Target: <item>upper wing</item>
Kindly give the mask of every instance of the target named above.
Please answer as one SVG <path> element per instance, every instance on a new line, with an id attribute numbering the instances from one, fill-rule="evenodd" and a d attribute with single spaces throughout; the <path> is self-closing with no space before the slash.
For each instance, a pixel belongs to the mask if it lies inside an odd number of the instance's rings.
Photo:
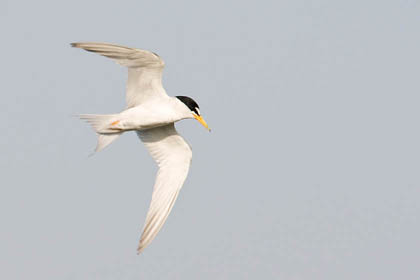
<path id="1" fill-rule="evenodd" d="M 168 125 L 137 132 L 138 136 L 142 140 L 152 156 L 159 166 L 152 196 L 152 200 L 147 215 L 145 224 L 138 248 L 138 253 L 141 253 L 144 249 L 155 237 L 163 225 L 169 214 L 173 206 L 181 188 L 187 176 L 191 161 L 192 153 L 190 146 L 185 141 L 176 131 L 173 123 Z"/>
<path id="2" fill-rule="evenodd" d="M 157 55 L 149 51 L 104 43 L 84 42 L 77 43 L 72 43 L 71 46 L 84 49 L 91 52 L 94 52 L 112 59 L 121 65 L 128 67 L 128 76 L 126 92 L 126 99 L 127 107 L 130 108 L 138 105 L 152 98 L 164 96 L 167 96 L 162 84 L 162 74 L 164 66 L 163 60 Z"/>

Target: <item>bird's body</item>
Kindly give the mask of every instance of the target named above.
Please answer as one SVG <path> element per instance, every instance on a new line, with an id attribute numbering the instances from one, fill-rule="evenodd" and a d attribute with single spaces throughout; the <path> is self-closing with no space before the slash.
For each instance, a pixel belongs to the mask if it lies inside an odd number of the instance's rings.
<path id="1" fill-rule="evenodd" d="M 127 108 L 118 114 L 102 115 L 83 114 L 79 116 L 90 124 L 98 135 L 98 144 L 95 151 L 100 151 L 114 141 L 123 133 L 127 131 L 135 131 L 159 166 L 151 202 L 146 221 L 138 248 L 138 254 L 152 241 L 163 225 L 171 210 L 182 186 L 187 176 L 191 161 L 192 153 L 190 146 L 175 130 L 174 122 L 184 119 L 195 118 L 208 129 L 208 126 L 202 118 L 197 103 L 189 97 L 181 96 L 171 97 L 167 95 L 161 83 L 164 64 L 159 56 L 149 51 L 102 43 L 73 43 L 72 46 L 95 52 L 112 59 L 124 66 L 128 67 L 128 76 L 126 94 Z"/>
<path id="2" fill-rule="evenodd" d="M 110 116 L 107 123 L 97 129 L 97 133 L 109 133 L 122 132 L 134 130 L 143 130 L 153 128 L 172 123 L 183 119 L 192 118 L 190 110 L 181 102 L 176 98 L 167 96 L 165 97 L 157 98 L 148 102 L 143 103 L 140 105 L 126 109 L 118 114 L 108 115 L 80 115 L 82 119 L 94 118 L 97 116 Z"/>

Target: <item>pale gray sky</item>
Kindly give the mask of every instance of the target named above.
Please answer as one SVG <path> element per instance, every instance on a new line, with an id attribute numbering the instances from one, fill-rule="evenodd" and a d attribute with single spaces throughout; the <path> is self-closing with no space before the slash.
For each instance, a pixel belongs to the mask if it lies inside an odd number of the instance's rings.
<path id="1" fill-rule="evenodd" d="M 420 1 L 414 1 L 174 1 L 170 2 L 146 1 L 4 1 L 0 2 L 0 30 L 2 35 L 0 75 L 2 137 L 1 143 L 0 244 L 0 279 L 345 279 L 420 279 L 420 184 L 419 79 L 420 51 Z M 111 113 L 123 110 L 126 70 L 105 58 L 69 47 L 72 41 L 103 41 L 152 50 L 165 60 L 164 86 L 170 95 L 188 95 L 196 100 L 213 131 L 209 133 L 195 121 L 182 121 L 177 128 L 193 147 L 193 163 L 190 175 L 164 228 L 142 255 L 136 256 L 136 249 L 151 196 L 156 166 L 134 133 L 128 133 L 95 157 L 87 157 L 96 144 L 95 135 L 86 124 L 71 116 L 78 113 Z"/>

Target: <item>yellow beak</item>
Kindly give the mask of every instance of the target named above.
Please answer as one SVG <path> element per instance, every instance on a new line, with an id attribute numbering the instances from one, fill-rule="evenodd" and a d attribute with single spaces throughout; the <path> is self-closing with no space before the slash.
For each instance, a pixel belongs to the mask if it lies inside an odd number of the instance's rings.
<path id="1" fill-rule="evenodd" d="M 194 118 L 198 121 L 206 128 L 210 131 L 212 130 L 209 128 L 207 124 L 202 117 L 203 116 L 200 116 L 196 114 L 193 113 Z"/>

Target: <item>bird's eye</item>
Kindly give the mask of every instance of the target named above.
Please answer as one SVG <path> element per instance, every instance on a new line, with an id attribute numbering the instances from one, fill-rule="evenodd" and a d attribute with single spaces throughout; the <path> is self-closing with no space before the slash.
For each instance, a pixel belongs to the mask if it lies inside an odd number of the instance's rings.
<path id="1" fill-rule="evenodd" d="M 199 108 L 196 107 L 194 110 L 197 114 L 198 115 L 200 115 L 200 111 Z"/>

